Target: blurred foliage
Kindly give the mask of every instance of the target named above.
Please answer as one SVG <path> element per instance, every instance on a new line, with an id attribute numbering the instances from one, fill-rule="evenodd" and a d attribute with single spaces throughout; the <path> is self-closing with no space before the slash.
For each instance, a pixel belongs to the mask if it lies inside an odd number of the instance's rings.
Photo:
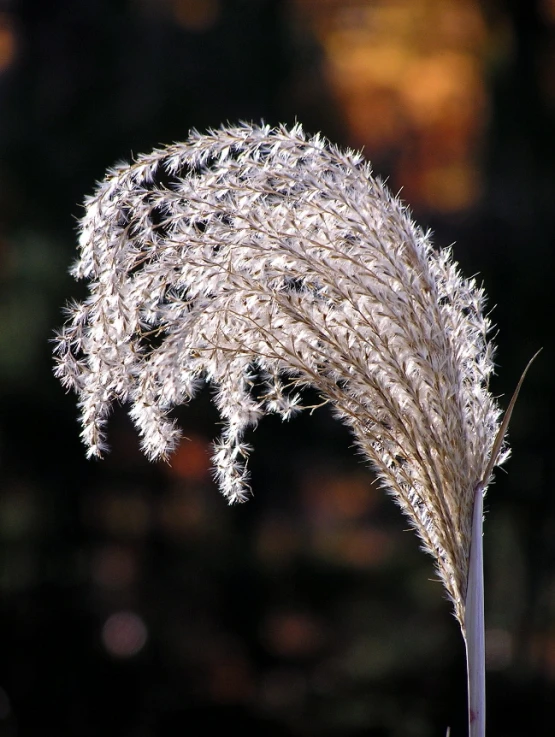
<path id="1" fill-rule="evenodd" d="M 83 290 L 68 278 L 81 202 L 109 165 L 159 144 L 186 137 L 188 130 L 244 119 L 291 123 L 297 119 L 344 145 L 365 146 L 378 171 L 404 192 L 420 223 L 433 227 L 439 246 L 457 241 L 456 253 L 466 274 L 481 272 L 499 328 L 499 375 L 493 391 L 509 395 L 525 362 L 541 344 L 545 348 L 525 386 L 510 429 L 515 456 L 488 496 L 486 534 L 489 735 L 550 734 L 555 718 L 555 532 L 550 393 L 554 234 L 555 5 L 553 1 L 329 0 L 4 0 L 0 5 L 0 634 L 0 736 L 144 737 L 231 728 L 247 735 L 418 737 L 465 734 L 465 678 L 462 640 L 433 572 L 402 516 L 353 454 L 349 435 L 324 408 L 287 424 L 265 421 L 252 437 L 257 450 L 252 459 L 254 500 L 228 509 L 211 481 L 208 462 L 217 422 L 208 391 L 179 414 L 185 437 L 170 465 L 147 463 L 123 408 L 115 412 L 110 428 L 111 453 L 102 463 L 86 462 L 79 442 L 75 403 L 52 378 L 49 341 L 65 300 Z"/>

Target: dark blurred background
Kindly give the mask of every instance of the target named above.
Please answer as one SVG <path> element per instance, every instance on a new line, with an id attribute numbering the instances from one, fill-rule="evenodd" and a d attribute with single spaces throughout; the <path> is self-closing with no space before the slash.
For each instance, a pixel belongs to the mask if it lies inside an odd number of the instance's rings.
<path id="1" fill-rule="evenodd" d="M 66 300 L 84 292 L 68 275 L 82 201 L 110 164 L 184 137 L 189 131 L 242 120 L 294 123 L 365 152 L 395 191 L 401 190 L 420 224 L 434 229 L 438 246 L 452 244 L 464 272 L 484 280 L 497 329 L 499 373 L 492 387 L 504 406 L 531 354 L 545 347 L 525 384 L 510 430 L 514 456 L 488 494 L 485 542 L 489 736 L 552 735 L 555 722 L 555 502 L 552 455 L 553 275 L 555 217 L 555 0 L 13 0 L 0 3 L 0 737 L 159 737 L 220 731 L 298 737 L 443 737 L 450 724 L 452 737 L 466 735 L 465 661 L 461 635 L 429 560 L 392 501 L 374 487 L 372 474 L 353 453 L 348 433 L 324 408 L 286 424 L 266 419 L 252 437 L 256 450 L 251 461 L 254 496 L 247 504 L 229 509 L 210 478 L 210 447 L 219 430 L 208 390 L 180 413 L 185 439 L 169 465 L 147 463 L 123 407 L 110 423 L 111 454 L 101 462 L 87 462 L 80 444 L 76 403 L 52 377 L 51 338 Z"/>

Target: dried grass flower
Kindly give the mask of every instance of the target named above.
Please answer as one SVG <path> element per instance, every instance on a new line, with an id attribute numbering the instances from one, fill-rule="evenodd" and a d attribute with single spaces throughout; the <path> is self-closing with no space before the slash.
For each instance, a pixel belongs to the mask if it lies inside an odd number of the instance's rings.
<path id="1" fill-rule="evenodd" d="M 307 137 L 299 125 L 292 128 L 242 125 L 203 133 L 113 168 L 88 201 L 81 224 L 80 255 L 72 274 L 89 280 L 90 294 L 84 302 L 70 306 L 68 321 L 56 337 L 56 375 L 79 395 L 84 441 L 91 456 L 105 451 L 105 425 L 113 401 L 128 402 L 146 454 L 153 460 L 170 454 L 180 434 L 168 411 L 193 397 L 201 382 L 211 383 L 225 427 L 212 459 L 221 490 L 231 502 L 245 500 L 248 490 L 246 430 L 269 413 L 287 419 L 300 410 L 302 387 L 313 386 L 352 430 L 356 443 L 419 534 L 425 549 L 432 554 L 463 631 L 475 489 L 489 481 L 488 465 L 500 423 L 500 411 L 487 386 L 494 366 L 483 292 L 474 280 L 463 279 L 449 250 L 435 250 L 399 199 L 393 196 L 358 153 L 338 149 L 320 136 Z M 508 455 L 505 447 L 495 460 L 500 464 Z"/>
<path id="2" fill-rule="evenodd" d="M 74 277 L 89 279 L 89 297 L 68 307 L 68 320 L 55 339 L 56 375 L 79 396 L 83 439 L 91 457 L 106 451 L 105 429 L 113 402 L 128 403 L 145 452 L 152 460 L 170 455 L 180 435 L 170 416 L 171 409 L 191 399 L 204 381 L 213 386 L 224 429 L 212 459 L 221 490 L 230 502 L 243 501 L 249 492 L 245 431 L 269 413 L 288 419 L 302 408 L 302 389 L 312 386 L 351 429 L 357 445 L 420 536 L 423 546 L 433 557 L 466 641 L 469 693 L 469 732 L 472 737 L 485 736 L 485 690 L 482 541 L 483 498 L 494 468 L 508 457 L 505 432 L 525 371 L 502 421 L 500 410 L 488 387 L 494 364 L 482 288 L 461 275 L 449 249 L 435 250 L 399 199 L 393 196 L 358 153 L 340 150 L 318 135 L 307 138 L 300 125 L 274 128 L 244 124 L 200 134 L 113 168 L 86 203 L 80 231 L 80 255 L 73 269 Z"/>

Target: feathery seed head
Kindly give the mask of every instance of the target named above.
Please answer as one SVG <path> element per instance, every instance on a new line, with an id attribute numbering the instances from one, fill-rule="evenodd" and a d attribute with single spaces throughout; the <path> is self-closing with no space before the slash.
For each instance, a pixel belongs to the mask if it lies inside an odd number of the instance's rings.
<path id="1" fill-rule="evenodd" d="M 201 134 L 194 131 L 188 140 L 140 157 L 132 164 L 115 167 L 88 200 L 81 226 L 80 255 L 72 274 L 90 280 L 90 297 L 69 307 L 69 320 L 56 339 L 56 375 L 79 395 L 84 441 L 91 456 L 105 451 L 105 423 L 113 400 L 128 402 L 146 454 L 152 459 L 168 455 L 180 434 L 168 416 L 169 409 L 190 399 L 204 380 L 217 388 L 216 404 L 226 425 L 212 460 L 221 490 L 231 502 L 244 500 L 248 490 L 244 431 L 270 412 L 286 419 L 301 408 L 295 388 L 314 386 L 351 428 L 358 445 L 412 523 L 435 562 L 462 626 L 464 618 L 474 487 L 485 476 L 501 414 L 487 387 L 493 364 L 482 289 L 460 275 L 449 250 L 434 251 L 428 238 L 357 153 L 340 150 L 318 136 L 307 138 L 299 124 L 291 129 L 241 125 Z"/>

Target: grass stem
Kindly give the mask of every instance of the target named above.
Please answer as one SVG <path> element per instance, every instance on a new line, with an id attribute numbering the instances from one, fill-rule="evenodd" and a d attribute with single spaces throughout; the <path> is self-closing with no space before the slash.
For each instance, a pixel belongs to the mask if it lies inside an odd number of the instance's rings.
<path id="1" fill-rule="evenodd" d="M 484 616 L 483 546 L 482 532 L 483 526 L 483 484 L 479 483 L 475 490 L 475 499 L 474 503 L 468 585 L 465 612 L 465 638 L 467 661 L 469 737 L 485 737 L 485 639 Z"/>

